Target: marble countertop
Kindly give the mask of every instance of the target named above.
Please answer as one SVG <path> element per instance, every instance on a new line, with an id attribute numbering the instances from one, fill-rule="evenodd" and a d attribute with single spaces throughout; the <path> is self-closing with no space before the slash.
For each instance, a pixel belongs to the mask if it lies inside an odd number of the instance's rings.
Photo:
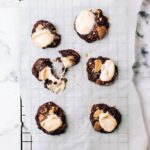
<path id="1" fill-rule="evenodd" d="M 9 148 L 18 150 L 20 149 L 20 145 L 18 141 L 20 141 L 20 117 L 16 117 L 20 115 L 19 107 L 20 108 L 19 100 L 20 98 L 18 81 L 17 74 L 19 67 L 17 64 L 18 62 L 18 58 L 19 52 L 15 50 L 19 48 L 17 47 L 16 43 L 16 39 L 15 37 L 11 35 L 15 35 L 17 29 L 16 28 L 13 18 L 17 16 L 17 10 L 15 6 L 18 1 L 12 0 L 5 1 L 0 0 L 0 16 L 1 20 L 0 29 L 0 47 L 1 51 L 0 56 L 0 68 L 2 69 L 0 75 L 0 91 L 1 89 L 0 98 L 2 103 L 0 106 L 0 112 L 1 110 L 0 116 L 3 120 L 1 124 L 0 125 L 0 149 L 4 149 L 6 150 L 11 149 Z M 8 143 L 9 140 L 9 145 Z"/>
<path id="2" fill-rule="evenodd" d="M 135 46 L 135 58 L 136 60 L 133 66 L 134 76 L 134 78 L 133 79 L 140 97 L 142 110 L 143 111 L 143 115 L 145 122 L 146 127 L 148 135 L 149 138 L 150 134 L 150 108 L 150 91 L 149 93 L 150 87 L 150 33 L 150 0 L 144 0 L 141 7 L 141 10 L 139 11 L 137 23 L 136 37 Z M 149 144 L 149 148 L 150 150 L 150 146 Z"/>
<path id="3" fill-rule="evenodd" d="M 19 57 L 19 52 L 15 50 L 18 49 L 14 36 L 17 31 L 13 18 L 16 17 L 17 12 L 16 5 L 18 3 L 18 0 L 0 0 L 0 16 L 1 20 L 0 29 L 0 47 L 1 51 L 0 56 L 0 65 L 1 69 L 0 78 L 0 88 L 2 92 L 0 94 L 0 98 L 3 103 L 0 107 L 0 114 L 1 118 L 4 118 L 2 124 L 0 124 L 0 149 L 13 149 L 20 150 L 18 142 L 20 139 L 20 119 L 18 116 L 20 112 L 15 108 L 20 108 L 20 103 L 19 98 L 20 100 L 18 81 L 18 77 L 17 79 L 19 67 L 18 63 Z M 145 0 L 142 4 L 141 9 L 138 15 L 138 19 L 136 35 L 135 53 L 135 57 L 136 61 L 133 66 L 134 75 L 134 79 L 133 79 L 140 97 L 142 108 L 148 135 L 150 134 L 150 109 L 149 111 L 150 103 L 149 99 L 150 95 L 149 91 L 150 89 L 150 35 L 149 37 L 150 29 L 150 0 Z M 3 117 L 3 113 L 6 113 L 5 118 Z M 11 141 L 8 145 L 7 141 Z M 8 107 L 8 100 L 10 105 Z M 6 104 L 7 106 L 7 111 L 6 108 Z M 5 18 L 4 16 L 5 13 Z"/>

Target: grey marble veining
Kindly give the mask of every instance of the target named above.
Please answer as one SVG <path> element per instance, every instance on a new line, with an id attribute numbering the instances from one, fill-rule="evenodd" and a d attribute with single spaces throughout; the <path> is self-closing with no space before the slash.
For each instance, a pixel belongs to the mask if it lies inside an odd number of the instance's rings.
<path id="1" fill-rule="evenodd" d="M 150 0 L 144 0 L 142 4 L 141 9 L 138 15 L 137 28 L 136 32 L 135 51 L 135 57 L 136 61 L 134 65 L 133 64 L 134 78 L 134 82 L 135 84 L 141 100 L 141 104 L 146 125 L 147 131 L 148 136 L 150 137 L 150 114 L 150 92 Z M 149 144 L 149 148 L 150 150 L 150 146 Z"/>
<path id="2" fill-rule="evenodd" d="M 142 4 L 140 12 L 139 10 L 138 18 L 136 34 L 135 49 L 135 57 L 136 61 L 134 65 L 133 64 L 133 68 L 135 75 L 135 77 L 140 76 L 145 77 L 149 77 L 150 75 L 150 0 L 145 0 Z"/>

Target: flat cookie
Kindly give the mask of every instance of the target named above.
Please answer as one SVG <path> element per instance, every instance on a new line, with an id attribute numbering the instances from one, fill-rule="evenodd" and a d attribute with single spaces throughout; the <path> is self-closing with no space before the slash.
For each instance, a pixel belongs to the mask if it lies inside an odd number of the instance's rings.
<path id="1" fill-rule="evenodd" d="M 63 68 L 66 68 L 67 69 L 79 63 L 80 59 L 80 55 L 75 51 L 71 49 L 67 49 L 69 50 L 60 50 L 59 52 L 62 56 L 63 57 L 58 57 L 57 59 L 58 61 L 63 63 Z"/>
<path id="2" fill-rule="evenodd" d="M 64 76 L 64 72 L 63 71 L 60 77 L 57 77 L 56 73 L 55 72 L 53 66 L 53 62 L 49 59 L 45 58 L 41 58 L 37 60 L 34 64 L 32 69 L 32 73 L 39 81 L 43 81 L 44 83 L 44 87 L 56 94 L 60 93 L 61 92 L 65 89 L 67 80 Z"/>
<path id="3" fill-rule="evenodd" d="M 45 133 L 51 135 L 57 135 L 62 133 L 66 131 L 65 130 L 67 126 L 66 122 L 66 118 L 64 112 L 59 106 L 52 102 L 48 102 L 46 103 L 39 107 L 39 108 L 36 115 L 35 119 L 37 123 L 38 128 L 44 132 Z"/>
<path id="4" fill-rule="evenodd" d="M 52 69 L 52 61 L 50 59 L 46 58 L 39 58 L 34 64 L 32 70 L 32 74 L 40 81 L 44 80 L 41 78 L 43 77 L 39 77 L 40 75 L 39 74 L 44 68 L 48 67 Z"/>
<path id="5" fill-rule="evenodd" d="M 93 127 L 95 131 L 103 133 L 110 133 L 112 132 L 117 128 L 121 121 L 121 115 L 119 111 L 114 107 L 111 107 L 105 104 L 96 104 L 94 105 L 93 106 L 91 110 L 90 119 L 90 120 Z"/>
<path id="6" fill-rule="evenodd" d="M 79 62 L 80 58 L 80 56 L 76 51 L 69 49 L 70 50 L 65 50 L 59 51 L 62 56 L 63 57 L 59 57 L 54 60 L 53 60 L 46 58 L 39 58 L 34 64 L 32 68 L 32 73 L 39 81 L 43 81 L 44 83 L 44 87 L 56 94 L 60 93 L 64 90 L 66 86 L 67 78 L 66 79 L 65 75 L 69 68 L 75 65 Z M 53 67 L 54 62 L 55 63 L 62 63 L 62 70 L 59 76 L 56 73 L 56 68 Z"/>
<path id="7" fill-rule="evenodd" d="M 94 13 L 92 10 L 85 10 L 81 11 L 77 17 L 76 18 L 74 24 L 74 28 L 77 33 L 79 36 L 81 38 L 86 41 L 86 42 L 91 43 L 97 40 L 103 39 L 107 33 L 107 32 L 109 28 L 109 24 L 108 19 L 107 17 L 103 15 L 103 13 L 101 9 L 97 9 Z"/>
<path id="8" fill-rule="evenodd" d="M 31 35 L 32 41 L 36 46 L 44 49 L 47 48 L 51 48 L 56 47 L 60 44 L 61 38 L 61 37 L 56 31 L 56 29 L 53 24 L 47 21 L 43 20 L 38 20 L 40 21 L 37 21 L 33 28 L 32 33 L 32 37 Z"/>
<path id="9" fill-rule="evenodd" d="M 99 56 L 98 58 L 90 58 L 87 63 L 87 67 L 88 79 L 93 82 L 100 85 L 104 85 L 107 86 L 112 84 L 115 80 L 118 74 L 118 68 L 112 60 L 108 58 Z"/>

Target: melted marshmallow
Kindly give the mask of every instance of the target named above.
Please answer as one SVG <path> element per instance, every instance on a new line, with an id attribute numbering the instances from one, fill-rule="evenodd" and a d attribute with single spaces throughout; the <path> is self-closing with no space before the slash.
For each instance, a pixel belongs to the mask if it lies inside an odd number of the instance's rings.
<path id="1" fill-rule="evenodd" d="M 45 81 L 46 79 L 50 79 L 49 80 L 53 82 L 51 83 L 46 85 L 48 89 L 52 91 L 53 93 L 58 94 L 58 93 L 63 91 L 65 89 L 66 85 L 66 84 L 65 80 L 61 79 L 62 78 L 58 79 L 52 74 L 51 68 L 47 67 L 44 68 L 44 69 L 39 72 L 39 80 Z"/>
<path id="2" fill-rule="evenodd" d="M 101 127 L 102 127 L 104 131 L 108 132 L 112 132 L 115 128 L 117 126 L 117 122 L 115 118 L 108 113 L 101 113 L 99 116 L 99 122 Z"/>
<path id="3" fill-rule="evenodd" d="M 59 79 L 59 81 L 58 79 L 56 84 L 52 83 L 51 84 L 47 84 L 47 88 L 53 92 L 53 93 L 57 94 L 61 92 L 65 89 L 66 85 L 66 82 L 63 80 Z"/>
<path id="4" fill-rule="evenodd" d="M 52 74 L 51 69 L 50 67 L 45 67 L 44 69 L 39 72 L 39 80 L 43 80 L 43 81 L 47 79 L 48 79 L 54 82 L 57 81 L 57 78 Z"/>
<path id="5" fill-rule="evenodd" d="M 100 80 L 103 81 L 109 81 L 113 78 L 115 71 L 115 66 L 113 61 L 111 60 L 107 60 L 102 66 L 100 77 Z"/>
<path id="6" fill-rule="evenodd" d="M 62 126 L 62 122 L 61 118 L 56 115 L 57 114 L 51 114 L 53 115 L 49 115 L 46 119 L 41 122 L 42 129 L 43 127 L 46 131 L 51 132 L 49 131 L 54 131 L 60 127 Z"/>
<path id="7" fill-rule="evenodd" d="M 42 30 L 39 29 L 37 30 L 32 35 L 32 42 L 38 47 L 42 48 L 47 46 L 51 44 L 54 40 L 54 34 L 52 34 L 49 30 L 45 29 L 40 29 Z"/>
<path id="8" fill-rule="evenodd" d="M 68 68 L 72 66 L 73 65 L 71 61 L 66 57 L 62 57 L 61 60 L 65 68 Z"/>
<path id="9" fill-rule="evenodd" d="M 76 29 L 78 33 L 84 35 L 88 34 L 93 30 L 95 23 L 95 15 L 89 10 L 84 10 L 80 12 L 76 19 L 75 24 Z"/>

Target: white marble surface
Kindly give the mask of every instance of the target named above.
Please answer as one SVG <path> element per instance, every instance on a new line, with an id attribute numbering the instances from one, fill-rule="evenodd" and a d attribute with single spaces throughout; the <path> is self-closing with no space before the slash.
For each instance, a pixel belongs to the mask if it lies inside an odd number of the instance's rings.
<path id="1" fill-rule="evenodd" d="M 15 25 L 14 19 L 17 15 L 17 10 L 16 6 L 18 2 L 17 0 L 0 0 L 0 16 L 1 20 L 0 27 L 0 47 L 1 51 L 0 56 L 0 65 L 1 69 L 0 78 L 0 91 L 1 89 L 0 98 L 3 105 L 0 106 L 0 115 L 2 119 L 3 117 L 3 122 L 0 126 L 0 149 L 6 149 L 4 150 L 11 149 L 20 150 L 19 145 L 20 147 L 19 139 L 20 141 L 20 118 L 18 117 L 20 112 L 18 108 L 20 108 L 20 99 L 18 81 L 17 77 L 17 73 L 19 69 L 18 60 L 19 51 L 18 50 L 16 37 L 17 29 Z M 142 10 L 139 14 L 138 20 L 137 33 L 135 51 L 136 61 L 133 68 L 135 73 L 134 80 L 135 83 L 140 95 L 142 108 L 143 108 L 143 113 L 148 133 L 150 134 L 150 114 L 149 110 L 150 104 L 149 100 L 150 94 L 149 95 L 150 83 L 150 72 L 149 68 L 150 62 L 149 56 L 150 50 L 150 37 L 149 39 L 150 26 L 149 22 L 150 18 L 150 0 L 145 0 L 143 3 Z M 6 111 L 6 104 L 8 109 Z M 8 145 L 8 141 L 10 141 L 9 143 Z M 9 107 L 8 105 L 9 101 Z M 4 115 L 2 115 L 5 114 L 5 118 Z"/>
<path id="2" fill-rule="evenodd" d="M 134 73 L 134 82 L 135 84 L 141 100 L 141 104 L 142 108 L 148 135 L 150 138 L 150 90 L 149 92 L 150 88 L 150 0 L 144 0 L 142 4 L 141 9 L 138 15 L 138 19 L 136 36 L 135 51 L 135 57 L 136 61 L 133 67 Z M 150 146 L 149 144 L 149 148 L 150 150 Z"/>
<path id="3" fill-rule="evenodd" d="M 15 37 L 16 29 L 17 31 L 14 21 L 15 16 L 16 18 L 17 10 L 15 6 L 17 2 L 17 0 L 15 3 L 15 0 L 9 1 L 5 0 L 7 1 L 0 1 L 0 16 L 1 20 L 0 27 L 0 67 L 1 68 L 0 75 L 0 101 L 1 99 L 0 112 L 1 121 L 0 128 L 0 149 L 4 149 L 7 150 L 11 148 L 12 149 L 19 150 L 20 148 L 20 143 L 19 145 L 20 137 L 20 121 L 19 114 L 20 116 L 19 107 L 20 107 L 19 100 L 20 96 L 19 91 L 19 87 L 17 81 L 18 64 L 18 54 L 19 54 Z"/>

